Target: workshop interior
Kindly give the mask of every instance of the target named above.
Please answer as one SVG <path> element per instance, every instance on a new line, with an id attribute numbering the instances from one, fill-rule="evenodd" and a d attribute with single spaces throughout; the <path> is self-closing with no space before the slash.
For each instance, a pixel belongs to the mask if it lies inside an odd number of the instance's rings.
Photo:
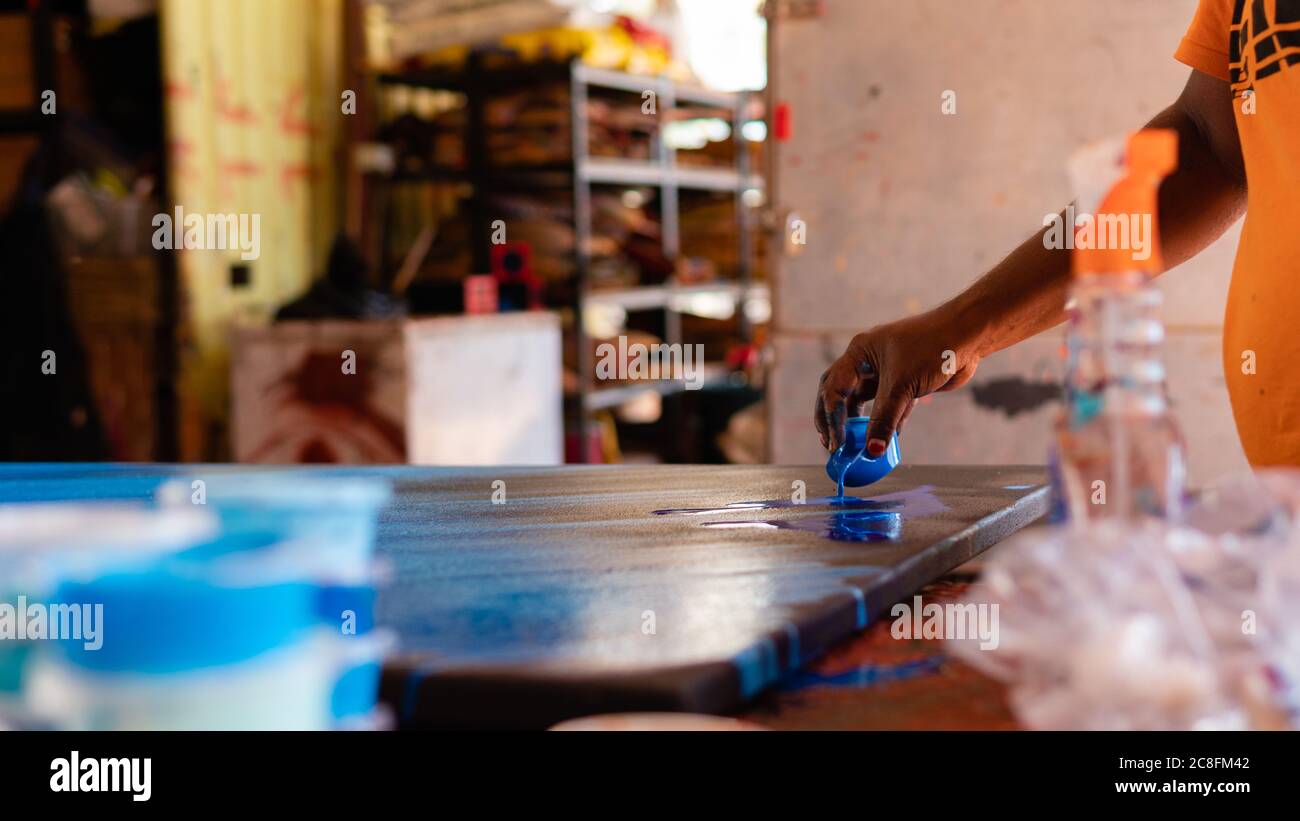
<path id="1" fill-rule="evenodd" d="M 0 3 L 0 299 L 4 394 L 0 447 L 0 728 L 18 730 L 1268 730 L 1300 728 L 1300 497 L 1300 384 L 1290 390 L 1294 286 L 1272 284 L 1300 267 L 1300 240 L 1285 228 L 1296 194 L 1300 3 L 1220 0 L 982 0 L 16 0 Z"/>

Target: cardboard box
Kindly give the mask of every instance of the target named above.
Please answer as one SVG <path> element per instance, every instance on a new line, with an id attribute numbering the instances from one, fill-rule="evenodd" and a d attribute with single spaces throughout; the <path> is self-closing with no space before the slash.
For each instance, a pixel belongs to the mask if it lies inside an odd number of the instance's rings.
<path id="1" fill-rule="evenodd" d="M 561 385 L 561 331 L 558 317 L 544 311 L 395 321 L 299 321 L 237 330 L 232 345 L 231 369 L 235 460 L 250 463 L 307 463 L 479 465 L 559 465 L 563 458 L 563 401 Z"/>

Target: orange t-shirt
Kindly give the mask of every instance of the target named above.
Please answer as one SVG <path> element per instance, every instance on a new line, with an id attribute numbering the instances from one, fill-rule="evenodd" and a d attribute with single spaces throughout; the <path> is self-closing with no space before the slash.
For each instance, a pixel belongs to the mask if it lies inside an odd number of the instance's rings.
<path id="1" fill-rule="evenodd" d="M 1191 25 L 1174 57 L 1195 69 L 1230 83 L 1248 185 L 1248 209 L 1239 243 L 1225 311 L 1223 359 L 1227 385 L 1239 435 L 1247 457 L 1253 465 L 1300 465 L 1300 0 L 1202 0 Z"/>

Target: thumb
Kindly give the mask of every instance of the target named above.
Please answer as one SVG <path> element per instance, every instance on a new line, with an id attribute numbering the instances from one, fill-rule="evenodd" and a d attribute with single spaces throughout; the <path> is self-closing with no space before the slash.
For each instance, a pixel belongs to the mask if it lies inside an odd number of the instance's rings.
<path id="1" fill-rule="evenodd" d="M 878 391 L 871 410 L 871 420 L 867 437 L 867 455 L 874 458 L 883 454 L 914 398 L 911 390 L 901 386 L 891 385 Z"/>

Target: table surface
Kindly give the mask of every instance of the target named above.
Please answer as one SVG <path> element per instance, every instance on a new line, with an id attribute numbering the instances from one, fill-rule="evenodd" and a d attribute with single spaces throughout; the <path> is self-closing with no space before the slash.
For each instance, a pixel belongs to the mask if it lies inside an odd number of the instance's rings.
<path id="1" fill-rule="evenodd" d="M 881 702 L 890 687 L 953 675 L 962 668 L 908 655 L 932 650 L 883 645 L 873 630 L 836 649 L 836 643 L 860 631 L 892 605 L 1044 514 L 1047 496 L 1045 471 L 1035 467 L 901 466 L 880 484 L 853 493 L 867 500 L 852 508 L 832 507 L 823 495 L 834 491 L 822 467 L 734 466 L 629 466 L 549 468 L 287 467 L 180 465 L 12 465 L 0 467 L 0 500 L 148 498 L 163 479 L 236 472 L 385 477 L 395 484 L 396 498 L 380 518 L 378 552 L 392 567 L 392 579 L 377 601 L 378 622 L 397 631 L 401 652 L 385 667 L 385 696 L 409 723 L 534 726 L 574 715 L 633 709 L 733 710 L 779 681 L 787 686 L 758 702 L 773 726 L 819 726 L 816 715 L 803 715 L 797 705 L 856 676 L 870 685 L 859 717 L 902 721 L 905 713 Z M 872 662 L 880 651 L 903 656 Z"/>
<path id="2" fill-rule="evenodd" d="M 1040 467 L 903 466 L 876 486 L 854 492 L 866 501 L 844 511 L 820 495 L 834 490 L 822 467 L 757 466 L 620 466 L 547 469 L 484 469 L 406 476 L 380 525 L 380 553 L 393 563 L 394 579 L 380 597 L 378 619 L 398 632 L 404 652 L 385 671 L 385 698 L 398 706 L 403 721 L 414 725 L 541 726 L 562 718 L 600 712 L 658 709 L 716 712 L 733 710 L 887 611 L 888 607 L 1043 514 L 1047 504 L 1046 476 Z"/>

